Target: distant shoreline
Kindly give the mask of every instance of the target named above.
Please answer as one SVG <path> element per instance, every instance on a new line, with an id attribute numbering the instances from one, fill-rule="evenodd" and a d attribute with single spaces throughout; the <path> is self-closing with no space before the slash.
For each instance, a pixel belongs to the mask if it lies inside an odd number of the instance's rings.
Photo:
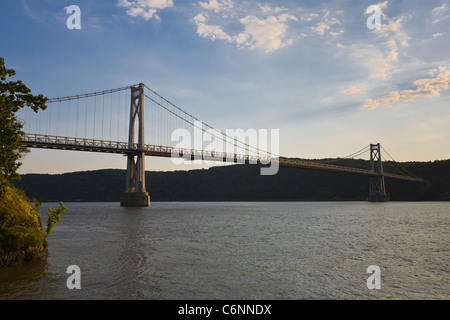
<path id="1" fill-rule="evenodd" d="M 369 177 L 341 173 L 282 167 L 275 176 L 261 176 L 259 166 L 245 165 L 233 165 L 186 171 L 146 171 L 146 189 L 150 196 L 150 202 L 259 202 L 350 201 L 366 201 L 369 194 Z M 119 202 L 125 189 L 126 170 L 114 169 L 106 169 L 60 174 L 22 174 L 22 179 L 13 183 L 25 192 L 31 198 L 35 198 L 41 202 Z M 450 160 L 429 162 L 412 162 L 403 164 L 407 170 L 430 182 L 426 184 L 385 178 L 386 191 L 392 201 L 450 201 Z M 359 168 L 369 168 L 367 160 L 342 160 L 337 164 Z M 395 172 L 395 167 L 386 162 L 384 166 L 385 172 Z"/>

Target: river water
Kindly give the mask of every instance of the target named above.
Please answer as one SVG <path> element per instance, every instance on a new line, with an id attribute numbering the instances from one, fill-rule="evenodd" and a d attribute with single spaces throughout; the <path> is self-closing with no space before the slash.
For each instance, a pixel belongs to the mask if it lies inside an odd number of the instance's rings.
<path id="1" fill-rule="evenodd" d="M 47 261 L 17 267 L 0 269 L 0 299 L 96 299 L 238 300 L 397 299 L 450 299 L 450 271 L 449 228 L 450 202 L 401 202 L 379 203 L 354 202 L 182 203 L 153 203 L 149 208 L 121 208 L 118 203 L 65 203 L 69 210 L 65 213 L 49 239 L 49 255 Z M 66 271 L 71 264 L 80 267 L 80 289 L 68 290 L 67 281 L 71 274 Z M 373 279 L 377 274 L 367 273 L 368 266 L 379 266 L 379 281 Z M 41 213 L 45 224 L 47 208 L 58 205 L 43 203 Z M 371 283 L 380 283 L 380 289 L 369 289 L 367 284 L 369 276 Z"/>

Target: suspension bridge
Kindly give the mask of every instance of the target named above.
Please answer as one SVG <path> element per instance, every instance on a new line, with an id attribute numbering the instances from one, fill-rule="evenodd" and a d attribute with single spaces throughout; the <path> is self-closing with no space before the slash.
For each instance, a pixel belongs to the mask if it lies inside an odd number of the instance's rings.
<path id="1" fill-rule="evenodd" d="M 127 172 L 124 192 L 121 198 L 121 206 L 150 206 L 150 198 L 145 186 L 145 156 L 173 158 L 179 158 L 190 161 L 195 160 L 277 166 L 345 173 L 368 176 L 370 185 L 368 201 L 389 201 L 389 197 L 386 193 L 385 178 L 416 182 L 425 182 L 425 180 L 413 174 L 398 164 L 380 144 L 371 144 L 356 152 L 339 159 L 353 159 L 369 152 L 370 156 L 370 167 L 366 169 L 332 164 L 326 161 L 303 160 L 283 157 L 268 151 L 268 144 L 262 146 L 248 141 L 243 137 L 230 136 L 201 121 L 165 98 L 152 89 L 143 84 L 139 84 L 115 89 L 50 99 L 47 102 L 47 110 L 36 113 L 27 108 L 19 111 L 18 118 L 22 121 L 24 133 L 21 143 L 24 147 L 120 154 L 127 156 Z M 217 143 L 205 148 L 197 148 L 174 141 L 172 135 L 175 130 L 183 130 L 193 136 L 199 132 L 206 134 Z M 384 152 L 396 163 L 397 173 L 384 172 L 383 168 Z"/>

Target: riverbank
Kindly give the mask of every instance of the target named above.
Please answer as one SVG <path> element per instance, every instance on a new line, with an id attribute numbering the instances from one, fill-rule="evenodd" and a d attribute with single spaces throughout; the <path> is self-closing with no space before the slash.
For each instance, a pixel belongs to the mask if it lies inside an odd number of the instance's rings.
<path id="1" fill-rule="evenodd" d="M 39 209 L 40 205 L 37 201 L 31 201 L 26 197 L 25 193 L 15 188 L 7 187 L 6 192 L 0 196 L 0 267 L 6 267 L 13 266 L 27 262 L 42 260 L 47 258 L 48 250 L 48 244 L 44 237 Z"/>

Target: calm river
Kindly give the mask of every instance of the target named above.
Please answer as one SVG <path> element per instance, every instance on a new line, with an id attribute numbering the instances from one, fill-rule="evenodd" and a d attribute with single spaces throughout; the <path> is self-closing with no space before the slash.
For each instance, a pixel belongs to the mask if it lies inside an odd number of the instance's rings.
<path id="1" fill-rule="evenodd" d="M 390 203 L 343 202 L 223 203 L 154 203 L 148 208 L 121 208 L 118 203 L 65 203 L 69 210 L 65 213 L 49 239 L 49 256 L 46 262 L 30 264 L 26 266 L 0 269 L 0 299 L 166 299 L 177 300 L 222 299 L 282 300 L 301 299 L 450 299 L 450 250 L 449 246 L 450 214 L 450 202 Z M 67 268 L 72 265 L 79 266 L 81 289 L 69 290 L 67 286 Z M 367 268 L 374 265 L 380 269 L 379 289 L 368 289 L 367 280 L 373 275 L 367 272 Z M 58 205 L 45 203 L 40 208 L 45 223 L 48 208 Z"/>

